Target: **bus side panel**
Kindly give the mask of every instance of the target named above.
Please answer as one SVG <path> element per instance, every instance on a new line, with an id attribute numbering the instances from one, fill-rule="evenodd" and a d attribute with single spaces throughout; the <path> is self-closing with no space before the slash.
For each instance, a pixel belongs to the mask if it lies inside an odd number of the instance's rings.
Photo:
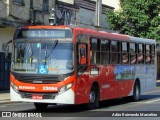
<path id="1" fill-rule="evenodd" d="M 114 76 L 114 80 L 116 81 L 117 85 L 117 94 L 116 98 L 125 97 L 129 95 L 132 90 L 134 82 L 135 74 L 135 67 L 130 65 L 115 65 L 114 68 L 114 72 L 113 70 Z"/>
<path id="2" fill-rule="evenodd" d="M 123 69 L 126 69 L 126 66 L 125 67 L 120 65 L 117 66 L 119 67 L 112 65 L 110 65 L 105 67 L 103 73 L 104 71 L 103 75 L 105 75 L 105 78 L 103 80 L 102 90 L 104 97 L 103 99 L 105 100 L 106 99 L 111 99 L 115 98 L 124 97 L 129 95 L 132 89 L 134 83 L 134 79 L 129 79 L 131 76 L 132 72 L 132 68 L 128 67 L 127 68 L 131 68 L 130 69 L 129 73 L 125 73 Z M 134 76 L 133 76 L 131 77 L 136 77 Z"/>
<path id="3" fill-rule="evenodd" d="M 103 99 L 102 100 L 110 99 L 117 98 L 117 80 L 114 79 L 114 67 L 110 65 L 106 66 L 104 66 L 102 76 L 103 74 L 103 82 L 102 87 Z"/>
<path id="4" fill-rule="evenodd" d="M 75 103 L 78 104 L 85 103 L 89 103 L 89 97 L 91 88 L 94 83 L 97 83 L 99 88 L 100 94 L 99 92 L 100 96 L 100 100 L 103 99 L 103 92 L 101 88 L 103 80 L 104 80 L 103 76 L 105 76 L 101 73 L 103 73 L 102 71 L 102 69 L 103 71 L 102 66 L 97 66 L 93 65 L 95 66 L 89 66 L 87 71 L 85 72 L 77 78 L 76 96 L 75 101 L 76 99 Z"/>
<path id="5" fill-rule="evenodd" d="M 142 94 L 156 87 L 156 69 L 155 65 L 138 65 L 134 67 L 136 68 L 135 71 L 135 80 L 139 80 L 140 82 L 140 88 L 141 94 Z M 132 89 L 129 94 L 128 96 L 134 95 L 133 94 L 134 82 L 136 81 L 129 81 L 130 88 L 132 88 Z"/>
<path id="6" fill-rule="evenodd" d="M 88 97 L 89 99 L 88 91 L 88 87 L 86 86 L 89 86 L 89 72 L 87 69 L 87 71 L 77 77 L 75 91 L 75 104 L 88 103 Z"/>

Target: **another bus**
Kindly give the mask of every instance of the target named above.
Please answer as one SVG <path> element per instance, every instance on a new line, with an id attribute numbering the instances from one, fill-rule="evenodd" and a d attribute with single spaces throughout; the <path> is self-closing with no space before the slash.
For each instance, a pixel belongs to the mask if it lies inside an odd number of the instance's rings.
<path id="1" fill-rule="evenodd" d="M 100 101 L 117 98 L 128 97 L 134 101 L 138 101 L 140 97 L 140 94 L 144 93 L 156 87 L 156 55 L 155 40 L 139 38 L 119 34 L 103 32 L 84 28 L 71 28 L 67 26 L 25 26 L 17 29 L 12 40 L 12 58 L 10 78 L 11 81 L 10 92 L 11 101 L 15 101 L 30 102 L 34 103 L 35 107 L 40 110 L 46 109 L 49 104 L 80 104 L 87 103 L 88 108 L 91 109 L 98 108 Z"/>

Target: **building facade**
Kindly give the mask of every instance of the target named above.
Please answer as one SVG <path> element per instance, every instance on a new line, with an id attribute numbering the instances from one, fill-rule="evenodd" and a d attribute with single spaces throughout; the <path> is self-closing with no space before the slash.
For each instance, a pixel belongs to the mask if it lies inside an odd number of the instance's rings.
<path id="1" fill-rule="evenodd" d="M 48 20 L 51 14 L 50 15 L 50 10 L 55 7 L 55 13 L 56 21 L 57 25 L 75 25 L 79 27 L 82 27 L 95 29 L 95 16 L 96 2 L 92 0 L 41 0 L 0 0 L 0 48 L 0 52 L 4 52 L 4 47 L 5 43 L 11 39 L 15 30 L 18 26 L 35 24 L 40 25 L 49 25 L 49 21 Z M 108 5 L 104 5 L 103 3 L 102 8 L 102 16 L 100 28 L 102 28 L 105 30 L 109 29 L 105 19 L 106 18 L 105 9 L 108 8 L 113 9 L 115 8 Z M 11 48 L 10 51 L 11 53 Z"/>
<path id="2" fill-rule="evenodd" d="M 102 4 L 102 10 L 101 12 L 102 18 L 100 22 L 101 23 L 98 29 L 95 25 L 96 2 L 91 0 L 0 0 L 0 89 L 9 89 L 9 83 L 10 85 L 9 79 L 10 61 L 6 61 L 4 56 L 5 46 L 8 41 L 12 39 L 15 29 L 20 26 L 29 25 L 49 25 L 49 20 L 48 20 L 51 16 L 51 11 L 54 7 L 54 16 L 56 21 L 56 25 L 73 25 L 75 26 L 88 28 L 102 30 L 108 30 L 109 28 L 106 22 L 105 17 L 106 19 L 105 9 L 107 8 L 114 9 L 114 7 L 107 5 Z M 9 45 L 9 51 L 11 57 L 12 48 L 11 50 L 11 45 Z"/>

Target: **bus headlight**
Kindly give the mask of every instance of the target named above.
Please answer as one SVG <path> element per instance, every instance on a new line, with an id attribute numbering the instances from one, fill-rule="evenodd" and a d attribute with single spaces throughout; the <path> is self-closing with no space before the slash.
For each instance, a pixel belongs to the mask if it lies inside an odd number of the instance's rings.
<path id="1" fill-rule="evenodd" d="M 12 87 L 14 91 L 18 93 L 19 91 L 18 92 L 18 88 L 12 81 L 11 83 L 11 87 Z"/>
<path id="2" fill-rule="evenodd" d="M 73 82 L 68 84 L 64 86 L 63 86 L 60 88 L 58 93 L 60 94 L 66 91 L 72 87 L 73 86 Z"/>

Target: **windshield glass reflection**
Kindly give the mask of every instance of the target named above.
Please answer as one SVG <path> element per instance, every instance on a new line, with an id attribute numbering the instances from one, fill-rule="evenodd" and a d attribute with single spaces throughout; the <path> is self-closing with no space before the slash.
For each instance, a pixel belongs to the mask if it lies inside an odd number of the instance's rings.
<path id="1" fill-rule="evenodd" d="M 51 43 L 15 43 L 14 48 L 15 46 L 15 51 L 13 63 L 12 68 L 13 71 L 25 73 L 29 73 L 46 74 L 65 74 L 69 73 L 73 71 L 73 44 L 71 43 L 60 43 L 57 41 L 55 41 Z"/>

